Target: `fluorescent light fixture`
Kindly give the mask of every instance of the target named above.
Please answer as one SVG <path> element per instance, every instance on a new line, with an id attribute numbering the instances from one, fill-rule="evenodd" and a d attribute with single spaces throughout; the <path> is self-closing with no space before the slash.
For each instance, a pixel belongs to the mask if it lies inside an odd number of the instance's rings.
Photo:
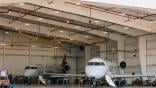
<path id="1" fill-rule="evenodd" d="M 87 38 L 90 37 L 86 35 L 85 37 Z"/>
<path id="2" fill-rule="evenodd" d="M 100 21 L 96 20 L 93 22 L 97 23 Z"/>
<path id="3" fill-rule="evenodd" d="M 44 20 L 42 18 L 38 18 L 39 21 Z"/>
<path id="4" fill-rule="evenodd" d="M 61 30 L 60 32 L 65 32 Z"/>
<path id="5" fill-rule="evenodd" d="M 24 25 L 28 26 L 31 24 L 27 23 Z"/>
<path id="6" fill-rule="evenodd" d="M 78 27 L 80 26 L 75 26 L 76 29 L 80 28 Z"/>
<path id="7" fill-rule="evenodd" d="M 105 34 L 109 32 L 104 31 L 103 33 L 105 33 Z"/>
<path id="8" fill-rule="evenodd" d="M 122 29 L 129 29 L 129 27 L 125 27 Z"/>
<path id="9" fill-rule="evenodd" d="M 60 12 L 58 11 L 54 12 L 57 14 Z"/>
<path id="10" fill-rule="evenodd" d="M 73 40 L 71 37 L 70 40 Z"/>
<path id="11" fill-rule="evenodd" d="M 54 47 L 55 49 L 59 47 Z"/>
<path id="12" fill-rule="evenodd" d="M 11 14 L 13 12 L 10 11 L 7 13 Z"/>
<path id="13" fill-rule="evenodd" d="M 150 23 L 156 23 L 156 19 L 155 21 L 151 21 Z"/>
<path id="14" fill-rule="evenodd" d="M 7 31 L 4 33 L 9 34 L 9 32 Z"/>
<path id="15" fill-rule="evenodd" d="M 0 45 L 3 46 L 5 46 L 7 44 L 1 43 Z"/>
<path id="16" fill-rule="evenodd" d="M 65 22 L 69 24 L 71 22 L 68 20 Z"/>
<path id="17" fill-rule="evenodd" d="M 156 9 L 156 0 L 80 0 L 83 1 L 91 2 L 102 3 L 109 4 L 118 5 L 125 6 L 134 7 L 147 8 L 152 9 Z"/>
<path id="18" fill-rule="evenodd" d="M 19 3 L 20 6 L 23 6 L 25 4 L 23 3 Z"/>
<path id="19" fill-rule="evenodd" d="M 16 30 L 18 30 L 17 26 L 15 29 Z"/>
<path id="20" fill-rule="evenodd" d="M 59 44 L 63 42 L 58 42 Z"/>
<path id="21" fill-rule="evenodd" d="M 127 14 L 124 13 L 122 13 L 118 15 L 124 16 Z"/>
<path id="22" fill-rule="evenodd" d="M 32 48 L 36 47 L 38 47 L 33 45 L 30 47 L 34 47 Z"/>

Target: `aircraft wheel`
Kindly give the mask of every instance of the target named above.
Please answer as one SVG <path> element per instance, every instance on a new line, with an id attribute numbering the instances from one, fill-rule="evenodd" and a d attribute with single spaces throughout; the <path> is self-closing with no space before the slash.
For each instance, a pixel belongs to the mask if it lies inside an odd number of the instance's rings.
<path id="1" fill-rule="evenodd" d="M 95 88 L 97 84 L 96 85 L 96 80 L 94 80 L 96 79 L 92 80 L 91 88 Z"/>

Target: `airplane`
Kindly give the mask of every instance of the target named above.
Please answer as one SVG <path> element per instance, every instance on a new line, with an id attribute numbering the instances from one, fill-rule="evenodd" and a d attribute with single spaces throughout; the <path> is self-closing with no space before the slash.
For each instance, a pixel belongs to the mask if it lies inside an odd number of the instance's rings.
<path id="1" fill-rule="evenodd" d="M 51 77 L 85 77 L 90 78 L 88 79 L 92 81 L 92 87 L 95 87 L 96 86 L 96 82 L 97 80 L 101 80 L 105 79 L 109 85 L 113 87 L 117 87 L 114 81 L 115 81 L 115 78 L 125 78 L 140 77 L 155 77 L 155 75 L 117 75 L 112 71 L 114 70 L 112 70 L 115 65 L 113 65 L 109 62 L 105 61 L 104 59 L 98 58 L 92 58 L 94 59 L 90 59 L 85 67 L 85 74 L 61 74 L 53 73 L 49 73 L 41 72 L 45 75 L 51 75 Z M 39 75 L 39 78 L 41 82 L 45 84 L 46 83 L 43 77 L 41 76 L 43 75 Z M 35 70 L 31 72 L 32 74 L 29 73 L 29 75 L 32 75 L 36 72 L 34 72 Z M 28 72 L 27 70 L 26 72 Z M 39 72 L 38 70 L 37 72 Z"/>

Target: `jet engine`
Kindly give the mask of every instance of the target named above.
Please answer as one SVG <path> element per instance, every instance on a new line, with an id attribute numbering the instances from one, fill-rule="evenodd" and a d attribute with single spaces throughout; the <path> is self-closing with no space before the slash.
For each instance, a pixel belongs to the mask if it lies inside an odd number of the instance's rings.
<path id="1" fill-rule="evenodd" d="M 127 65 L 125 61 L 121 61 L 120 63 L 120 67 L 121 69 L 125 69 Z"/>

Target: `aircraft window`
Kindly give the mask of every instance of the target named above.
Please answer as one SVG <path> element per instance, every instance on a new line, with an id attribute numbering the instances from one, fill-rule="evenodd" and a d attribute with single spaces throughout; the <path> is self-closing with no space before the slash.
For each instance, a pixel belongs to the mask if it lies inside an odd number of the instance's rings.
<path id="1" fill-rule="evenodd" d="M 26 68 L 25 66 L 25 69 L 29 69 L 31 68 L 27 66 Z"/>
<path id="2" fill-rule="evenodd" d="M 29 66 L 25 67 L 25 69 L 37 69 L 37 67 L 27 67 Z"/>
<path id="3" fill-rule="evenodd" d="M 94 65 L 94 62 L 89 62 L 88 65 Z"/>
<path id="4" fill-rule="evenodd" d="M 102 62 L 89 62 L 88 65 L 97 65 L 95 66 L 100 65 L 106 65 Z"/>
<path id="5" fill-rule="evenodd" d="M 37 69 L 37 67 L 31 67 L 31 69 Z"/>
<path id="6" fill-rule="evenodd" d="M 94 65 L 104 65 L 104 63 L 102 62 L 95 62 Z"/>

